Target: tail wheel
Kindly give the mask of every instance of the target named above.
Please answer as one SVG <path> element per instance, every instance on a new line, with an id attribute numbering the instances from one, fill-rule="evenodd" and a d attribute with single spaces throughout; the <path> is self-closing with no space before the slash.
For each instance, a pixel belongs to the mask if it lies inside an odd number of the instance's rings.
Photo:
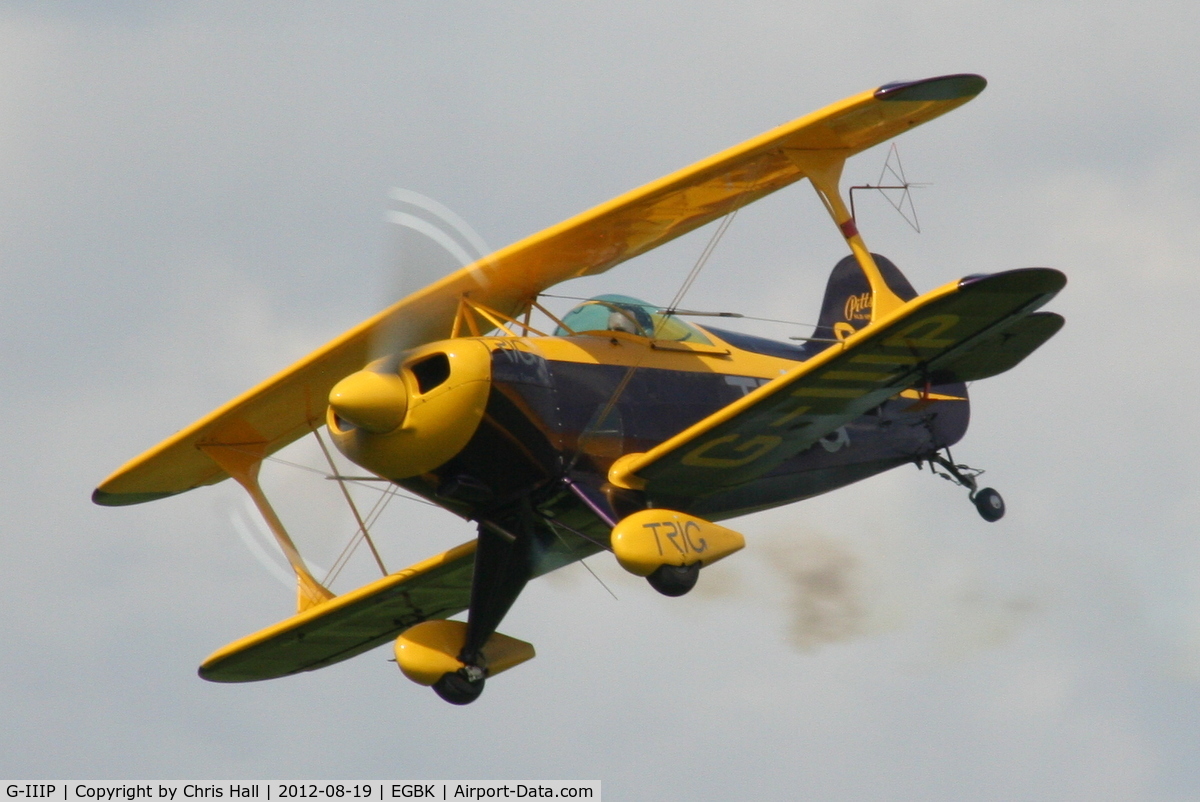
<path id="1" fill-rule="evenodd" d="M 485 682 L 483 678 L 476 680 L 470 680 L 460 672 L 447 672 L 432 687 L 439 697 L 452 704 L 459 705 L 469 704 L 477 699 L 483 691 Z"/>
<path id="2" fill-rule="evenodd" d="M 982 518 L 989 522 L 996 522 L 1004 516 L 1006 509 L 1005 504 L 1000 494 L 992 488 L 984 488 L 973 494 L 972 500 Z"/>
<path id="3" fill-rule="evenodd" d="M 662 565 L 645 578 L 655 590 L 667 596 L 674 597 L 685 595 L 696 585 L 701 567 L 699 562 L 686 566 Z"/>

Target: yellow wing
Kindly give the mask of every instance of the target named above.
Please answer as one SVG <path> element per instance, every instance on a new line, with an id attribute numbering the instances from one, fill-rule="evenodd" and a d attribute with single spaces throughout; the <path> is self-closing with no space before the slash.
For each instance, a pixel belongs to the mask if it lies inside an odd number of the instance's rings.
<path id="1" fill-rule="evenodd" d="M 600 273 L 805 177 L 787 151 L 826 151 L 846 158 L 967 102 L 985 88 L 985 80 L 976 75 L 954 75 L 907 83 L 891 84 L 850 97 L 685 168 L 506 247 L 404 299 L 126 464 L 99 486 L 92 499 L 102 505 L 136 504 L 221 481 L 228 475 L 198 448 L 216 444 L 254 446 L 254 450 L 269 455 L 323 424 L 329 391 L 339 379 L 361 368 L 369 359 L 370 344 L 383 333 L 399 350 L 448 337 L 462 296 L 516 318 L 541 291 L 568 279 Z"/>
<path id="2" fill-rule="evenodd" d="M 1064 274 L 1048 268 L 1028 268 L 953 282 L 910 301 L 889 316 L 865 328 L 647 452 L 623 456 L 610 468 L 609 481 L 624 487 L 644 489 L 652 496 L 693 495 L 697 487 L 723 489 L 752 480 L 898 393 L 938 375 L 993 375 L 1011 367 L 1055 332 L 1062 323 L 1058 316 L 1035 317 L 1030 313 L 1051 299 L 1065 284 Z M 1018 345 L 1004 349 L 1000 335 L 1019 331 Z"/>
<path id="3" fill-rule="evenodd" d="M 198 671 L 202 678 L 217 682 L 242 682 L 269 679 L 320 668 L 357 655 L 391 640 L 412 625 L 426 620 L 446 618 L 468 608 L 476 542 L 471 541 L 358 589 L 317 605 L 274 625 L 229 644 L 206 659 Z"/>

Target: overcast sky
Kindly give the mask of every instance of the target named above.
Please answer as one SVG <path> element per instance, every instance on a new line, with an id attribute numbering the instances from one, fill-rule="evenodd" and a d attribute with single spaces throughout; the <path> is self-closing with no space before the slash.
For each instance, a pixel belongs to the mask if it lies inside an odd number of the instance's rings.
<path id="1" fill-rule="evenodd" d="M 607 799 L 1188 800 L 1200 796 L 1200 520 L 1195 309 L 1200 298 L 1200 185 L 1197 156 L 1200 6 L 1193 3 L 442 3 L 176 3 L 127 1 L 0 4 L 0 386 L 8 423 L 0 472 L 0 722 L 0 772 L 9 777 L 105 779 L 602 779 Z M 454 709 L 400 676 L 386 648 L 318 673 L 235 687 L 201 682 L 194 669 L 214 649 L 290 614 L 295 597 L 249 520 L 239 490 L 223 485 L 137 508 L 93 507 L 90 490 L 121 463 L 391 302 L 408 246 L 385 218 L 393 186 L 437 198 L 496 248 L 827 103 L 889 81 L 975 71 L 991 82 L 979 99 L 897 140 L 909 179 L 918 182 L 919 236 L 879 199 L 859 199 L 859 228 L 924 291 L 969 273 L 1045 264 L 1065 271 L 1070 283 L 1050 308 L 1067 316 L 1066 329 L 1018 369 L 972 387 L 972 427 L 954 456 L 982 468 L 1009 505 L 1002 523 L 984 524 L 959 489 L 908 466 L 818 499 L 735 521 L 749 547 L 706 573 L 694 595 L 667 600 L 599 554 L 588 562 L 609 590 L 577 564 L 529 586 L 501 630 L 536 644 L 538 658 L 492 681 L 478 704 Z M 743 210 L 691 291 L 686 305 L 811 323 L 826 277 L 845 247 L 806 183 Z M 327 567 L 354 530 L 324 481 L 273 465 L 266 481 L 307 554 Z M 620 292 L 669 301 L 705 245 L 707 229 L 562 293 Z M 415 502 L 393 502 L 377 531 L 389 567 L 398 568 L 472 537 L 469 525 Z M 881 147 L 849 163 L 846 179 L 874 182 L 887 154 Z M 360 553 L 334 588 L 344 591 L 372 576 Z M 288 458 L 315 465 L 317 453 L 301 447 Z"/>

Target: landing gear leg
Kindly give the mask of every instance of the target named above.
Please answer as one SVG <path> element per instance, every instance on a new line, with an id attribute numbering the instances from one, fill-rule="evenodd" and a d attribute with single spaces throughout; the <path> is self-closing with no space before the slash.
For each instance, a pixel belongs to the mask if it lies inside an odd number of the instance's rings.
<path id="1" fill-rule="evenodd" d="M 534 543 L 538 532 L 532 510 L 526 502 L 517 509 L 497 520 L 480 521 L 465 642 L 457 658 L 466 665 L 458 671 L 445 674 L 432 686 L 439 696 L 452 704 L 463 705 L 473 702 L 482 693 L 487 673 L 487 667 L 482 650 L 532 575 Z"/>
<path id="2" fill-rule="evenodd" d="M 1004 516 L 1006 509 L 1003 499 L 997 491 L 989 487 L 979 488 L 977 478 L 984 472 L 962 464 L 954 463 L 947 447 L 945 455 L 935 452 L 924 458 L 929 462 L 932 473 L 968 489 L 970 499 L 983 519 L 989 522 L 996 522 Z M 942 468 L 946 473 L 939 472 L 938 467 Z"/>

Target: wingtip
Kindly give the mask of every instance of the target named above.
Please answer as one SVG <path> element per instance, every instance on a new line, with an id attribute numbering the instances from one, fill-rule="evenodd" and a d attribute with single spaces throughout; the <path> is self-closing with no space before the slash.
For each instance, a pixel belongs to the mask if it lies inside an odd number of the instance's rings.
<path id="1" fill-rule="evenodd" d="M 940 76 L 920 80 L 891 82 L 880 87 L 875 91 L 875 97 L 880 100 L 889 101 L 935 101 L 968 100 L 981 93 L 987 84 L 987 80 L 978 74 L 965 73 Z"/>
<path id="2" fill-rule="evenodd" d="M 173 492 L 114 493 L 106 491 L 101 488 L 97 488 L 93 492 L 91 499 L 94 504 L 101 506 L 111 507 L 135 505 L 168 497 L 177 494 Z"/>
<path id="3" fill-rule="evenodd" d="M 1052 268 L 1037 267 L 1015 269 L 988 274 L 972 274 L 959 280 L 959 289 L 976 284 L 987 283 L 993 287 L 1002 291 L 1009 291 L 1013 288 L 1019 288 L 1023 291 L 1038 291 L 1052 293 L 1058 293 L 1067 283 L 1067 276 L 1060 271 Z"/>

